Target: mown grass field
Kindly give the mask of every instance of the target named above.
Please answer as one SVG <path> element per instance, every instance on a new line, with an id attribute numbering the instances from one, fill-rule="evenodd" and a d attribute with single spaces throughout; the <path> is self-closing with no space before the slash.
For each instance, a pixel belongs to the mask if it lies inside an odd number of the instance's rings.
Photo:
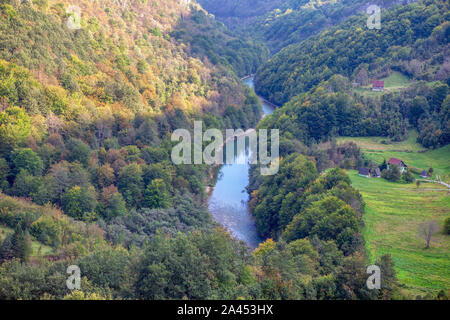
<path id="1" fill-rule="evenodd" d="M 411 80 L 405 75 L 399 72 L 394 71 L 387 77 L 380 80 L 384 80 L 385 88 L 393 90 L 403 88 L 407 86 L 411 83 Z"/>
<path id="2" fill-rule="evenodd" d="M 351 141 L 357 143 L 367 158 L 375 161 L 381 164 L 385 158 L 387 162 L 392 157 L 401 159 L 410 167 L 428 170 L 431 166 L 434 171 L 434 175 L 438 174 L 442 180 L 448 183 L 450 182 L 450 145 L 434 150 L 428 150 L 416 142 L 417 134 L 416 130 L 410 130 L 408 134 L 408 139 L 400 142 L 391 142 L 387 137 L 343 137 L 337 138 L 338 142 Z"/>
<path id="3" fill-rule="evenodd" d="M 357 171 L 353 170 L 348 172 L 351 178 L 353 186 L 360 191 L 366 204 L 366 211 L 364 217 L 365 225 L 363 233 L 371 262 L 375 261 L 377 257 L 387 253 L 391 254 L 395 263 L 398 278 L 403 287 L 403 291 L 413 297 L 430 293 L 436 294 L 441 289 L 450 290 L 450 236 L 442 234 L 442 227 L 444 219 L 450 215 L 450 192 L 439 184 L 422 183 L 418 189 L 414 183 L 410 184 L 392 183 L 380 178 L 366 178 L 358 176 Z M 434 237 L 430 249 L 425 249 L 425 242 L 419 235 L 418 229 L 420 224 L 430 220 L 437 220 L 440 230 Z"/>

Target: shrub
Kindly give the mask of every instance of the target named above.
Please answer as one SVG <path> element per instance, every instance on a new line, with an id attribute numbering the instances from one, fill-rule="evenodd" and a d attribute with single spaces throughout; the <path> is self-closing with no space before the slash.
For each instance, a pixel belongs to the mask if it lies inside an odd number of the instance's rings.
<path id="1" fill-rule="evenodd" d="M 444 234 L 450 235 L 450 217 L 447 217 L 444 222 L 444 226 L 443 230 Z"/>
<path id="2" fill-rule="evenodd" d="M 415 179 L 412 173 L 408 170 L 409 171 L 404 172 L 402 176 L 403 181 L 405 181 L 407 183 L 412 183 Z"/>

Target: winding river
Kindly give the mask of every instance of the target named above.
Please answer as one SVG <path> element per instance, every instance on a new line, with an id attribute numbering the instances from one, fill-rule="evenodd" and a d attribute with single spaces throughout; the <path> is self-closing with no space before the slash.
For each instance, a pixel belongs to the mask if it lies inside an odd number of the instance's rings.
<path id="1" fill-rule="evenodd" d="M 247 150 L 236 155 L 232 164 L 226 164 L 221 167 L 218 180 L 212 191 L 211 195 L 208 201 L 208 206 L 210 211 L 216 220 L 232 233 L 232 235 L 238 239 L 243 241 L 252 249 L 256 248 L 262 240 L 257 233 L 254 220 L 249 211 L 248 205 L 249 197 L 245 189 L 249 182 L 249 171 L 250 165 L 248 164 L 249 150 Z M 271 114 L 275 109 L 261 99 L 262 105 L 263 115 Z M 249 87 L 253 88 L 253 77 L 243 80 Z M 227 146 L 235 142 L 230 142 Z"/>

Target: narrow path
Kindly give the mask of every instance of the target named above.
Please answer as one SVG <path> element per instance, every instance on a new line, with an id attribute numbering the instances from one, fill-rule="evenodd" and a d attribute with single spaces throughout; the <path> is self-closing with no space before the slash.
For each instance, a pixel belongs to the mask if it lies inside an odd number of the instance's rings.
<path id="1" fill-rule="evenodd" d="M 433 183 L 437 183 L 445 186 L 450 189 L 450 185 L 444 182 L 436 180 L 422 179 L 424 180 L 417 180 L 420 181 L 429 182 Z"/>

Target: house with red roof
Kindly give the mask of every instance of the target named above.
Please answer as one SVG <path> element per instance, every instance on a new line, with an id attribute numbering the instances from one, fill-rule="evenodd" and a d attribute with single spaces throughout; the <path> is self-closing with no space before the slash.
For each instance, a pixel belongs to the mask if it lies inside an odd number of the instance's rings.
<path id="1" fill-rule="evenodd" d="M 378 80 L 373 80 L 372 83 L 372 91 L 383 91 L 384 87 L 384 81 Z"/>
<path id="2" fill-rule="evenodd" d="M 397 165 L 399 168 L 401 173 L 403 173 L 406 169 L 407 171 L 407 165 L 400 159 L 394 158 L 390 158 L 388 162 L 388 168 L 389 170 L 389 165 Z"/>

